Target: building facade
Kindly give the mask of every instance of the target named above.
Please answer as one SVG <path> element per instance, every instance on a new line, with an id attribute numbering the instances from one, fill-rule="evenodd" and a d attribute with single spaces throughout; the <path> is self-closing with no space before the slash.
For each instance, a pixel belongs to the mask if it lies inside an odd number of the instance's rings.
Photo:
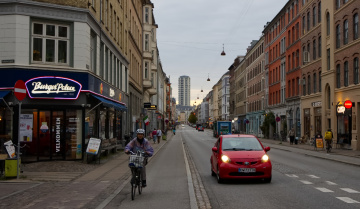
<path id="1" fill-rule="evenodd" d="M 190 93 L 191 87 L 190 78 L 191 77 L 183 75 L 185 76 L 180 76 L 178 80 L 178 93 L 179 105 L 186 106 L 190 106 Z"/>

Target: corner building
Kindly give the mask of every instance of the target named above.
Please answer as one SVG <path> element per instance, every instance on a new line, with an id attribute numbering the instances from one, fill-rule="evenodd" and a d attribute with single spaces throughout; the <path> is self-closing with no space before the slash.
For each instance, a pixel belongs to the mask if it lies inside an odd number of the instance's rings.
<path id="1" fill-rule="evenodd" d="M 83 159 L 89 139 L 93 137 L 103 139 L 111 139 L 121 142 L 124 134 L 129 131 L 128 122 L 127 105 L 129 101 L 128 72 L 129 62 L 124 53 L 127 49 L 124 26 L 126 5 L 123 1 L 59 1 L 55 4 L 44 1 L 4 1 L 0 3 L 0 51 L 0 72 L 5 76 L 0 77 L 0 94 L 2 98 L 0 114 L 0 134 L 1 144 L 10 138 L 16 144 L 19 138 L 22 145 L 28 145 L 22 156 L 22 161 L 59 160 L 72 160 Z M 28 96 L 22 101 L 20 113 L 19 104 L 13 93 L 14 85 L 17 80 L 25 81 Z M 20 130 L 17 128 L 20 122 Z"/>

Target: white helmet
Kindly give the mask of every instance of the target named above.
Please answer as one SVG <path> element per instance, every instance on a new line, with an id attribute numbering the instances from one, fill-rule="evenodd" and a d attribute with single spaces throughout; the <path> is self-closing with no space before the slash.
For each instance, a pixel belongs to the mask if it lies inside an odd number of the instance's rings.
<path id="1" fill-rule="evenodd" d="M 145 130 L 143 129 L 137 129 L 136 134 L 145 134 Z"/>

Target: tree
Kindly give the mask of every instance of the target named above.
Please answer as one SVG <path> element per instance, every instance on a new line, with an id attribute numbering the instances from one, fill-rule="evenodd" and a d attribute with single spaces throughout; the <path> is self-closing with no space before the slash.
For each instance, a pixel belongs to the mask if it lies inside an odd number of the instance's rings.
<path id="1" fill-rule="evenodd" d="M 192 112 L 191 112 L 189 116 L 188 121 L 193 124 L 195 124 L 197 120 L 196 113 Z"/>
<path id="2" fill-rule="evenodd" d="M 262 125 L 261 124 L 260 128 L 263 133 L 265 137 L 265 138 L 269 138 L 270 131 L 270 127 L 271 125 L 274 130 L 276 126 L 276 123 L 275 116 L 273 112 L 270 112 L 265 115 L 265 118 Z"/>

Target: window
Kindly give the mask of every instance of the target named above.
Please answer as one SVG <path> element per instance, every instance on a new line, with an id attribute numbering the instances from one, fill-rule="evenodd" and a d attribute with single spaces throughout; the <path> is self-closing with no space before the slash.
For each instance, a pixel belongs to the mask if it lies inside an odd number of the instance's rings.
<path id="1" fill-rule="evenodd" d="M 313 42 L 313 60 L 317 59 L 316 58 L 316 53 L 317 55 L 316 51 L 317 53 L 316 48 L 316 39 L 314 39 Z"/>
<path id="2" fill-rule="evenodd" d="M 316 23 L 316 18 L 317 16 L 316 11 L 317 11 L 316 7 L 313 7 L 313 27 L 315 27 Z"/>
<path id="3" fill-rule="evenodd" d="M 319 2 L 318 5 L 318 23 L 321 23 L 321 2 Z"/>
<path id="4" fill-rule="evenodd" d="M 330 15 L 327 11 L 326 15 L 326 19 L 327 29 L 327 36 L 331 35 L 330 34 Z"/>
<path id="5" fill-rule="evenodd" d="M 107 19 L 108 13 L 108 0 L 105 0 L 105 6 L 104 4 L 105 8 L 105 16 L 104 21 L 106 28 L 108 25 Z"/>
<path id="6" fill-rule="evenodd" d="M 307 46 L 307 52 L 309 53 L 308 57 L 309 55 L 309 60 L 308 60 L 310 63 L 310 43 L 308 43 Z"/>
<path id="7" fill-rule="evenodd" d="M 95 32 L 91 30 L 90 37 L 90 60 L 91 58 L 90 63 L 90 70 L 95 73 L 96 73 L 96 50 L 97 36 Z"/>
<path id="8" fill-rule="evenodd" d="M 100 47 L 100 73 L 99 71 L 98 75 L 103 78 L 104 68 L 104 44 L 105 43 L 101 42 Z"/>
<path id="9" fill-rule="evenodd" d="M 149 34 L 145 34 L 145 51 L 149 51 Z"/>
<path id="10" fill-rule="evenodd" d="M 308 84 L 307 85 L 308 93 L 310 96 L 311 92 L 311 78 L 309 74 L 308 76 L 308 81 L 307 79 Z"/>
<path id="11" fill-rule="evenodd" d="M 302 81 L 303 87 L 303 94 L 305 97 L 306 93 L 306 79 L 304 76 Z"/>
<path id="12" fill-rule="evenodd" d="M 306 30 L 305 29 L 306 26 L 305 25 L 306 23 L 305 18 L 306 20 L 305 16 L 303 16 L 302 21 L 302 27 L 303 33 L 304 35 Z"/>
<path id="13" fill-rule="evenodd" d="M 343 39 L 344 42 L 344 44 L 345 46 L 348 42 L 348 20 L 345 20 L 344 23 L 344 32 L 343 37 L 344 41 Z"/>
<path id="14" fill-rule="evenodd" d="M 149 8 L 147 7 L 145 7 L 145 23 L 149 23 Z"/>
<path id="15" fill-rule="evenodd" d="M 322 47 L 321 42 L 321 35 L 318 39 L 318 56 L 321 57 L 321 45 Z"/>
<path id="16" fill-rule="evenodd" d="M 330 49 L 327 49 L 327 70 L 330 70 Z"/>
<path id="17" fill-rule="evenodd" d="M 310 12 L 308 12 L 307 15 L 307 31 L 311 30 L 310 29 Z"/>
<path id="18" fill-rule="evenodd" d="M 318 78 L 319 76 L 319 92 L 321 92 L 321 88 L 322 90 L 321 85 L 321 70 L 320 70 L 319 74 Z"/>
<path id="19" fill-rule="evenodd" d="M 359 32 L 358 28 L 359 22 L 358 14 L 356 14 L 358 13 L 354 14 L 353 19 L 353 31 L 354 35 L 353 33 L 354 40 L 358 38 L 359 36 Z"/>
<path id="20" fill-rule="evenodd" d="M 61 25 L 46 23 L 33 23 L 32 38 L 32 61 L 35 63 L 42 63 L 65 64 L 69 64 L 69 26 L 65 25 Z"/>
<path id="21" fill-rule="evenodd" d="M 347 60 L 344 64 L 344 86 L 348 86 L 349 82 L 349 73 L 348 68 L 348 64 Z"/>
<path id="22" fill-rule="evenodd" d="M 359 58 L 355 58 L 354 61 L 354 65 L 353 63 L 354 67 L 353 77 L 354 79 L 354 84 L 358 84 L 359 82 Z"/>
<path id="23" fill-rule="evenodd" d="M 340 8 L 340 0 L 336 0 L 336 3 L 335 1 L 336 4 L 335 6 L 337 10 L 338 9 Z"/>
<path id="24" fill-rule="evenodd" d="M 316 73 L 314 73 L 313 76 L 313 93 L 316 93 L 317 91 L 317 82 Z"/>
<path id="25" fill-rule="evenodd" d="M 340 65 L 339 63 L 336 67 L 336 87 L 339 88 L 340 88 Z"/>
<path id="26" fill-rule="evenodd" d="M 148 71 L 149 63 L 150 62 L 145 62 L 144 69 L 144 78 L 147 79 L 148 79 L 148 75 L 149 69 Z"/>
<path id="27" fill-rule="evenodd" d="M 340 31 L 340 26 L 339 23 L 336 27 L 336 48 L 339 48 L 340 46 L 340 40 L 341 36 Z"/>

